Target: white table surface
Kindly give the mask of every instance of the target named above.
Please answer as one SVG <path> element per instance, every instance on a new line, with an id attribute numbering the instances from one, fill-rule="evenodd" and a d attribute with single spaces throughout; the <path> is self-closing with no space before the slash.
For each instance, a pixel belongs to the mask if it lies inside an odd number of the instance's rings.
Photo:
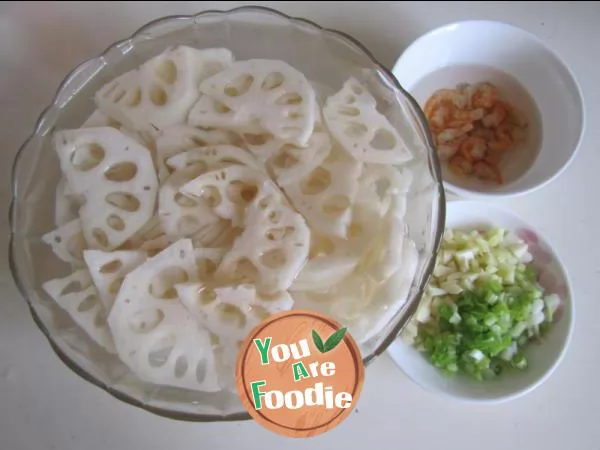
<path id="1" fill-rule="evenodd" d="M 561 366 L 544 385 L 522 399 L 495 406 L 469 406 L 431 395 L 410 382 L 385 355 L 369 367 L 357 411 L 334 430 L 310 440 L 283 439 L 252 422 L 212 424 L 180 423 L 161 418 L 120 402 L 79 378 L 60 362 L 34 324 L 13 283 L 4 257 L 0 263 L 0 450 L 194 449 L 292 448 L 321 449 L 353 448 L 456 449 L 506 449 L 583 450 L 600 448 L 600 392 L 597 379 L 600 371 L 599 330 L 597 319 L 600 314 L 600 247 L 599 243 L 600 211 L 596 188 L 600 170 L 600 60 L 598 49 L 600 42 L 600 2 L 445 2 L 345 2 L 342 6 L 329 2 L 268 2 L 270 6 L 346 32 L 361 40 L 388 68 L 411 41 L 429 29 L 451 21 L 478 18 L 502 20 L 531 31 L 552 46 L 572 68 L 582 88 L 587 110 L 587 129 L 577 158 L 563 175 L 541 191 L 517 199 L 500 202 L 516 211 L 546 234 L 570 270 L 576 298 L 577 321 L 572 344 Z M 14 155 L 65 74 L 80 61 L 98 53 L 149 20 L 166 15 L 237 6 L 240 2 L 191 2 L 31 3 L 4 2 L 0 3 L 0 169 L 5 180 L 0 191 L 3 214 L 0 246 L 7 256 L 7 211 L 9 200 L 9 172 Z"/>

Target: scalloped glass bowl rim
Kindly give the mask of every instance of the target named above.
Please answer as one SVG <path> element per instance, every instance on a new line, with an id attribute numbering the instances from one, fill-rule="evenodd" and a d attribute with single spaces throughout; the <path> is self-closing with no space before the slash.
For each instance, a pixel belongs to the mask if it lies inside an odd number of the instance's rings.
<path id="1" fill-rule="evenodd" d="M 9 244 L 9 265 L 12 276 L 21 295 L 27 303 L 34 322 L 44 335 L 55 353 L 66 366 L 85 380 L 98 387 L 120 400 L 160 416 L 177 420 L 199 422 L 226 421 L 235 421 L 252 419 L 247 413 L 236 413 L 224 415 L 187 413 L 151 406 L 107 385 L 95 378 L 63 352 L 55 342 L 51 334 L 34 309 L 27 291 L 21 279 L 14 260 L 15 245 L 14 210 L 17 203 L 17 182 L 16 171 L 20 158 L 29 144 L 40 132 L 44 123 L 53 112 L 60 110 L 59 101 L 65 89 L 76 75 L 88 64 L 104 57 L 111 51 L 132 41 L 164 23 L 178 21 L 194 21 L 203 16 L 233 15 L 238 12 L 251 12 L 273 16 L 287 20 L 291 23 L 300 22 L 322 33 L 330 34 L 361 52 L 386 76 L 393 86 L 408 103 L 425 139 L 425 145 L 429 153 L 428 160 L 433 180 L 437 188 L 437 217 L 433 217 L 437 227 L 432 248 L 433 252 L 428 258 L 425 268 L 424 276 L 416 294 L 405 307 L 402 317 L 375 350 L 363 360 L 366 366 L 385 351 L 416 311 L 424 288 L 432 272 L 443 234 L 445 218 L 445 192 L 443 187 L 440 166 L 426 120 L 417 102 L 399 83 L 389 70 L 382 65 L 364 45 L 350 35 L 334 29 L 325 28 L 310 20 L 291 16 L 274 9 L 260 6 L 243 6 L 227 10 L 208 10 L 192 15 L 174 15 L 161 17 L 145 24 L 127 38 L 115 42 L 100 54 L 82 62 L 66 75 L 57 89 L 50 105 L 45 108 L 39 116 L 31 133 L 20 147 L 14 159 L 11 174 L 11 200 L 9 208 L 10 239 Z"/>

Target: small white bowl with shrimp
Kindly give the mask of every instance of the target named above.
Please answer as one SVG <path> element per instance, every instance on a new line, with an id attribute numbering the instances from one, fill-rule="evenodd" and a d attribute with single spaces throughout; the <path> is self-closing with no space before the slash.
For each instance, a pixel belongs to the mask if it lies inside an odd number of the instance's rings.
<path id="1" fill-rule="evenodd" d="M 524 194 L 541 188 L 563 172 L 576 155 L 584 128 L 584 105 L 577 81 L 565 63 L 536 36 L 513 26 L 499 22 L 481 20 L 452 23 L 433 30 L 414 41 L 397 60 L 392 73 L 424 110 L 442 165 L 445 188 L 457 195 L 470 198 L 509 197 Z"/>

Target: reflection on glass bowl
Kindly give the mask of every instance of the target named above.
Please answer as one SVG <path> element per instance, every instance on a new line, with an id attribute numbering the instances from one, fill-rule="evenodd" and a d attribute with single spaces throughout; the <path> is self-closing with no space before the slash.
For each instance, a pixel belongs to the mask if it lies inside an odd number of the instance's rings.
<path id="1" fill-rule="evenodd" d="M 244 7 L 227 11 L 207 11 L 194 16 L 176 16 L 163 18 L 147 24 L 130 37 L 113 45 L 104 53 L 79 65 L 61 84 L 52 103 L 41 115 L 32 134 L 19 151 L 13 167 L 13 199 L 10 212 L 11 231 L 10 266 L 18 288 L 30 307 L 33 318 L 57 354 L 72 370 L 117 398 L 157 414 L 180 420 L 203 421 L 243 420 L 248 418 L 236 394 L 226 392 L 204 393 L 141 382 L 117 357 L 100 350 L 43 291 L 40 284 L 52 278 L 67 276 L 68 268 L 57 261 L 50 248 L 41 240 L 41 236 L 54 228 L 54 197 L 60 174 L 58 160 L 50 144 L 54 130 L 79 127 L 94 109 L 93 94 L 110 80 L 174 45 L 186 45 L 198 48 L 224 47 L 230 49 L 237 59 L 265 58 L 283 60 L 297 68 L 310 80 L 330 91 L 339 89 L 351 75 L 368 85 L 378 102 L 378 108 L 399 131 L 413 155 L 411 167 L 415 180 L 408 195 L 405 222 L 408 235 L 416 245 L 419 256 L 416 274 L 410 287 L 408 301 L 383 327 L 381 331 L 362 344 L 361 351 L 366 364 L 385 350 L 415 311 L 423 288 L 432 270 L 444 225 L 445 204 L 439 166 L 423 115 L 413 99 L 399 86 L 395 78 L 356 40 L 340 32 L 324 29 L 309 21 L 289 17 L 276 11 L 260 7 Z"/>

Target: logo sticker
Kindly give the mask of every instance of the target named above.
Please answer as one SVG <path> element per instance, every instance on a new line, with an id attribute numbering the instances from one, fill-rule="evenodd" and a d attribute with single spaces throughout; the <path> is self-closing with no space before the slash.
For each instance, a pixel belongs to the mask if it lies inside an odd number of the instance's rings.
<path id="1" fill-rule="evenodd" d="M 320 434 L 340 424 L 356 406 L 364 380 L 364 367 L 357 344 L 345 328 L 329 317 L 312 311 L 293 310 L 271 316 L 255 328 L 247 338 L 241 348 L 236 367 L 237 389 L 244 405 L 252 417 L 260 424 L 271 431 L 290 437 L 308 437 Z"/>

